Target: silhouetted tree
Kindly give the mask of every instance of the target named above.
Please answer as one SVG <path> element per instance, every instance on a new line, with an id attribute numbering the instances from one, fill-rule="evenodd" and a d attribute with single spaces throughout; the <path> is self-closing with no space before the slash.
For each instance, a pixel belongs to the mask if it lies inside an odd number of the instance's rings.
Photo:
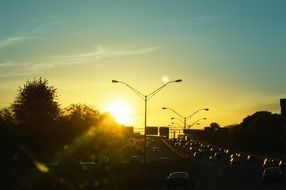
<path id="1" fill-rule="evenodd" d="M 244 118 L 241 124 L 230 127 L 230 133 L 231 145 L 239 149 L 260 153 L 264 153 L 277 152 L 281 151 L 281 120 L 279 114 L 273 114 L 270 112 L 264 111 L 260 111 L 255 113 Z"/>
<path id="2" fill-rule="evenodd" d="M 32 81 L 27 81 L 24 87 L 19 87 L 18 94 L 15 99 L 11 106 L 17 120 L 23 122 L 33 124 L 44 124 L 51 121 L 57 119 L 60 113 L 60 109 L 58 101 L 58 98 L 55 87 L 48 85 L 48 80 L 40 78 Z"/>
<path id="3" fill-rule="evenodd" d="M 271 112 L 264 111 L 260 111 L 244 119 L 241 125 L 245 130 L 244 131 L 247 144 L 250 145 L 258 150 L 265 150 L 269 151 L 278 150 L 280 149 L 281 131 L 281 121 L 280 116 L 276 114 L 272 114 Z"/>
<path id="4" fill-rule="evenodd" d="M 0 126 L 9 126 L 13 124 L 13 116 L 12 112 L 10 108 L 4 108 L 0 110 Z"/>
<path id="5" fill-rule="evenodd" d="M 99 118 L 100 112 L 96 110 L 91 107 L 84 104 L 71 104 L 70 106 L 65 109 L 66 115 L 66 116 L 69 120 L 76 121 L 86 121 L 90 123 L 97 121 Z"/>
<path id="6" fill-rule="evenodd" d="M 74 127 L 74 132 L 77 133 L 81 133 L 87 131 L 91 126 L 96 124 L 98 122 L 100 115 L 99 111 L 96 110 L 91 107 L 84 104 L 71 104 L 71 105 L 64 109 L 64 118 L 68 123 L 69 125 Z"/>
<path id="7" fill-rule="evenodd" d="M 210 127 L 214 130 L 216 130 L 220 128 L 220 125 L 218 123 L 214 122 L 213 121 L 210 125 Z"/>

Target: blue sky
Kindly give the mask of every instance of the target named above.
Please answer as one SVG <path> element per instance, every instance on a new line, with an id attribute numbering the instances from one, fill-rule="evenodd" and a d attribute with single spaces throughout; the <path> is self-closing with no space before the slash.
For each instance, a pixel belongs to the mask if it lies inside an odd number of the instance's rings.
<path id="1" fill-rule="evenodd" d="M 146 93 L 162 84 L 161 77 L 166 75 L 171 79 L 182 78 L 184 82 L 177 86 L 167 87 L 150 105 L 150 123 L 156 125 L 167 124 L 168 115 L 159 108 L 163 106 L 171 107 L 186 115 L 203 107 L 210 107 L 208 122 L 216 121 L 224 125 L 240 122 L 247 115 L 260 110 L 279 112 L 279 98 L 285 98 L 286 42 L 286 2 L 281 0 L 269 1 L 256 0 L 246 1 L 189 1 L 185 0 L 177 1 L 157 0 L 143 1 L 75 1 L 23 1 L 0 1 L 0 90 L 1 96 L 0 107 L 6 107 L 12 102 L 17 92 L 18 87 L 24 84 L 26 80 L 41 76 L 46 78 L 59 89 L 60 100 L 63 107 L 76 102 L 95 105 L 99 110 L 106 110 L 107 103 L 117 98 L 126 101 L 132 110 L 134 120 L 129 124 L 142 125 L 142 103 L 127 89 L 110 84 L 112 78 L 129 82 Z"/>

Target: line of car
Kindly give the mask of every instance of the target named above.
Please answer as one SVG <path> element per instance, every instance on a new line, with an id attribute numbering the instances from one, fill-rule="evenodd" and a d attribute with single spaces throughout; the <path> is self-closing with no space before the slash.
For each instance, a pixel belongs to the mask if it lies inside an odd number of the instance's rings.
<path id="1" fill-rule="evenodd" d="M 232 151 L 228 148 L 224 148 L 192 140 L 188 140 L 170 139 L 168 142 L 178 149 L 186 152 L 195 159 L 202 159 L 207 154 L 207 159 L 211 161 L 215 161 L 219 160 L 223 158 L 225 160 L 229 162 L 230 166 L 240 166 L 241 162 L 245 160 L 250 163 L 262 162 L 261 168 L 262 170 L 261 174 L 261 178 L 263 183 L 276 182 L 283 182 L 284 178 L 284 173 L 286 166 L 285 161 L 281 159 L 276 159 L 268 158 L 262 159 L 261 157 L 251 154 L 247 154 L 239 152 Z"/>

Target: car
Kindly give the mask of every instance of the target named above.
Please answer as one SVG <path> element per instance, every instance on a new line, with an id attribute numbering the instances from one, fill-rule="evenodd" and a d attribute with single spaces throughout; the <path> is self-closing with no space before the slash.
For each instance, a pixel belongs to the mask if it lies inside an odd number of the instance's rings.
<path id="1" fill-rule="evenodd" d="M 159 152 L 159 147 L 153 147 L 153 152 Z"/>
<path id="2" fill-rule="evenodd" d="M 204 152 L 204 150 L 200 148 L 199 147 L 198 152 L 202 152 L 200 153 Z"/>
<path id="3" fill-rule="evenodd" d="M 107 156 L 105 156 L 101 158 L 98 160 L 99 165 L 100 164 L 109 164 L 110 160 L 111 159 Z"/>
<path id="4" fill-rule="evenodd" d="M 169 157 L 165 156 L 163 156 L 162 155 L 161 160 L 169 160 Z"/>
<path id="5" fill-rule="evenodd" d="M 210 157 L 209 155 L 209 160 L 213 161 L 218 159 L 216 157 L 211 155 Z"/>
<path id="6" fill-rule="evenodd" d="M 224 153 L 224 149 L 223 148 L 219 148 L 218 151 L 220 153 Z"/>
<path id="7" fill-rule="evenodd" d="M 193 157 L 197 159 L 201 159 L 202 155 L 202 153 L 200 152 L 194 152 Z"/>
<path id="8" fill-rule="evenodd" d="M 139 156 L 138 155 L 134 155 L 130 157 L 130 163 L 139 163 L 140 161 L 139 160 Z"/>
<path id="9" fill-rule="evenodd" d="M 230 159 L 236 157 L 236 155 L 235 154 L 231 154 L 230 157 Z"/>
<path id="10" fill-rule="evenodd" d="M 219 159 L 223 156 L 219 153 L 217 151 L 214 155 L 214 157 L 217 159 Z"/>
<path id="11" fill-rule="evenodd" d="M 240 165 L 240 160 L 236 157 L 232 157 L 230 160 L 230 164 L 233 165 Z"/>
<path id="12" fill-rule="evenodd" d="M 278 165 L 281 169 L 285 169 L 286 167 L 285 160 L 280 160 L 278 164 Z"/>
<path id="13" fill-rule="evenodd" d="M 193 188 L 194 186 L 194 182 L 191 176 L 188 172 L 182 171 L 176 171 L 178 172 L 173 172 L 169 174 L 166 180 L 167 189 L 174 189 L 181 188 L 186 189 Z"/>
<path id="14" fill-rule="evenodd" d="M 248 161 L 252 162 L 256 162 L 257 160 L 257 158 L 253 155 L 248 155 L 247 158 Z"/>
<path id="15" fill-rule="evenodd" d="M 79 164 L 82 165 L 95 165 L 97 164 L 93 161 L 79 161 Z"/>
<path id="16" fill-rule="evenodd" d="M 284 177 L 283 178 L 283 173 L 281 169 L 280 168 L 275 166 L 270 166 L 272 167 L 267 167 L 263 170 L 262 175 L 262 177 L 263 183 L 274 182 L 282 182 Z"/>
<path id="17" fill-rule="evenodd" d="M 242 160 L 246 160 L 247 158 L 247 156 L 243 153 L 237 153 L 237 157 Z"/>
<path id="18" fill-rule="evenodd" d="M 276 166 L 280 165 L 279 164 L 278 161 L 274 160 L 275 159 L 265 158 L 263 162 L 263 166 L 262 164 L 263 169 L 267 167 Z"/>

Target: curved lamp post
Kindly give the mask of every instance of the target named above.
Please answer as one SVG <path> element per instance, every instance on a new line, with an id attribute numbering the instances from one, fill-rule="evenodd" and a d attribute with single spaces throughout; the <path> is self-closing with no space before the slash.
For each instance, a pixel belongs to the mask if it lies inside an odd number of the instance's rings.
<path id="1" fill-rule="evenodd" d="M 178 82 L 183 82 L 181 81 L 183 80 L 180 79 L 176 80 L 170 81 L 166 83 L 149 94 L 146 95 L 137 90 L 128 84 L 124 82 L 116 80 L 112 80 L 112 83 L 120 83 L 125 85 L 129 88 L 135 93 L 142 99 L 144 100 L 145 104 L 145 114 L 144 119 L 145 117 L 144 128 L 144 165 L 146 162 L 146 136 L 147 118 L 147 101 L 160 91 L 160 90 L 166 86 L 171 83 Z"/>
<path id="2" fill-rule="evenodd" d="M 198 121 L 205 120 L 208 118 L 201 118 L 197 120 L 189 125 L 188 126 L 190 129 L 193 125 L 197 125 L 195 124 L 199 125 Z"/>
<path id="3" fill-rule="evenodd" d="M 205 111 L 209 111 L 209 109 L 207 108 L 200 109 L 191 114 L 187 116 L 186 117 L 179 113 L 173 109 L 172 108 L 162 107 L 163 110 L 167 109 L 172 111 L 173 112 L 178 116 L 180 117 L 180 119 L 178 118 L 173 118 L 173 117 L 170 119 L 177 119 L 183 122 L 184 124 L 184 129 L 186 129 L 186 121 L 194 115 L 199 112 L 204 110 Z"/>
<path id="4" fill-rule="evenodd" d="M 176 129 L 177 129 L 178 134 L 181 134 L 183 127 L 182 125 L 176 122 L 173 122 L 170 124 L 174 125 L 178 125 L 173 127 L 175 128 Z"/>

